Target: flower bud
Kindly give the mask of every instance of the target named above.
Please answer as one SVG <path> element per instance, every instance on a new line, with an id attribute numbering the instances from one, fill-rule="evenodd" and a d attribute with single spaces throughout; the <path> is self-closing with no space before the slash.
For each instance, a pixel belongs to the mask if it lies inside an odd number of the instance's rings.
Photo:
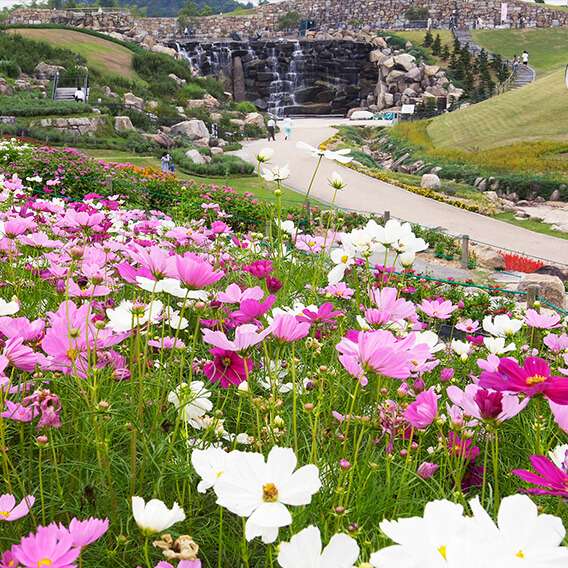
<path id="1" fill-rule="evenodd" d="M 341 459 L 340 462 L 340 468 L 343 470 L 348 470 L 352 467 L 350 462 L 349 461 L 345 459 Z"/>

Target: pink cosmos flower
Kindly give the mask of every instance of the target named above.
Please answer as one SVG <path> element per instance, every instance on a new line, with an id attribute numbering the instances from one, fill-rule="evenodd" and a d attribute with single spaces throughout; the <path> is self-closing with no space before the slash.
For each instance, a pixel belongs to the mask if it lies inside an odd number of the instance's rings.
<path id="1" fill-rule="evenodd" d="M 59 415 L 61 408 L 61 403 L 57 395 L 53 394 L 47 389 L 33 391 L 33 395 L 24 398 L 23 403 L 25 405 L 30 405 L 39 409 L 41 416 L 38 426 L 38 432 L 42 426 L 53 426 L 55 429 L 61 427 Z"/>
<path id="2" fill-rule="evenodd" d="M 0 521 L 14 521 L 23 517 L 28 514 L 35 501 L 35 496 L 29 495 L 23 499 L 17 506 L 16 504 L 16 500 L 13 495 L 9 494 L 0 495 Z"/>
<path id="3" fill-rule="evenodd" d="M 102 520 L 91 517 L 87 520 L 81 521 L 75 518 L 71 520 L 68 531 L 72 537 L 73 541 L 72 546 L 76 547 L 83 548 L 100 538 L 108 529 L 109 523 L 109 519 Z M 63 526 L 60 525 L 61 530 L 65 530 Z"/>
<path id="4" fill-rule="evenodd" d="M 459 456 L 460 458 L 474 462 L 480 453 L 479 447 L 473 445 L 472 440 L 466 438 L 460 439 L 458 435 L 453 431 L 449 431 L 447 445 L 450 455 Z"/>
<path id="5" fill-rule="evenodd" d="M 32 322 L 31 322 L 25 317 L 14 318 L 6 316 L 0 316 L 0 333 L 4 335 L 7 338 L 12 338 L 21 337 L 26 342 L 32 342 L 38 339 L 45 327 L 45 319 L 38 319 Z"/>
<path id="6" fill-rule="evenodd" d="M 540 394 L 558 404 L 568 404 L 568 381 L 563 378 L 550 375 L 550 367 L 545 361 L 537 357 L 527 357 L 522 368 L 515 360 L 508 358 L 502 359 L 499 364 L 497 374 L 485 371 L 481 373 L 479 383 L 481 387 L 488 388 L 499 391 L 505 391 L 525 393 L 529 398 Z"/>
<path id="7" fill-rule="evenodd" d="M 384 330 L 361 332 L 356 336 L 356 342 L 348 338 L 344 338 L 336 345 L 336 349 L 342 354 L 338 357 L 345 367 L 344 359 L 348 357 L 353 359 L 360 364 L 363 370 L 370 371 L 395 378 L 404 379 L 410 377 L 410 371 L 407 363 L 412 358 L 404 342 L 399 342 L 391 332 Z M 351 337 L 355 339 L 354 333 Z"/>
<path id="8" fill-rule="evenodd" d="M 275 277 L 270 276 L 272 275 L 267 275 L 266 278 L 266 283 L 267 291 L 271 293 L 275 293 L 279 291 L 282 287 L 282 284 L 280 280 Z"/>
<path id="9" fill-rule="evenodd" d="M 565 333 L 559 336 L 555 334 L 549 333 L 543 340 L 544 344 L 550 348 L 553 353 L 558 354 L 559 352 L 568 350 L 568 335 Z"/>
<path id="10" fill-rule="evenodd" d="M 480 323 L 476 320 L 467 319 L 465 322 L 461 322 L 457 323 L 455 328 L 466 333 L 474 333 L 481 328 Z"/>
<path id="11" fill-rule="evenodd" d="M 245 299 L 262 300 L 264 297 L 263 289 L 258 286 L 247 288 L 243 291 L 236 283 L 231 283 L 224 292 L 217 292 L 217 301 L 225 303 L 239 303 Z"/>
<path id="12" fill-rule="evenodd" d="M 39 413 L 38 409 L 34 407 L 28 407 L 24 406 L 20 403 L 15 403 L 9 400 L 5 400 L 5 406 L 6 410 L 1 413 L 2 418 L 24 422 L 29 422 L 35 418 L 36 418 Z"/>
<path id="13" fill-rule="evenodd" d="M 330 294 L 335 297 L 349 299 L 352 297 L 356 290 L 348 287 L 344 282 L 339 282 L 338 284 L 332 285 L 327 286 L 324 290 L 326 293 Z"/>
<path id="14" fill-rule="evenodd" d="M 310 323 L 298 321 L 296 317 L 290 314 L 279 314 L 274 317 L 274 320 L 268 329 L 277 340 L 282 343 L 292 342 L 307 336 L 310 330 Z"/>
<path id="15" fill-rule="evenodd" d="M 434 474 L 438 468 L 437 464 L 427 462 L 423 462 L 417 469 L 417 474 L 421 479 L 427 480 L 431 478 Z"/>
<path id="16" fill-rule="evenodd" d="M 164 336 L 157 340 L 148 340 L 147 344 L 158 349 L 175 349 L 173 348 L 181 349 L 185 349 L 186 346 L 182 340 L 178 338 L 168 336 Z"/>
<path id="17" fill-rule="evenodd" d="M 57 224 L 62 227 L 68 227 L 68 228 L 84 230 L 91 228 L 103 222 L 105 218 L 104 214 L 100 213 L 96 213 L 90 214 L 86 212 L 81 212 L 68 208 L 64 216 L 58 220 Z"/>
<path id="18" fill-rule="evenodd" d="M 437 416 L 438 408 L 437 403 L 440 396 L 435 394 L 435 387 L 432 387 L 426 391 L 421 392 L 416 398 L 416 401 L 410 404 L 406 409 L 404 413 L 406 419 L 414 428 L 425 428 L 431 424 Z"/>
<path id="19" fill-rule="evenodd" d="M 201 568 L 202 566 L 200 559 L 197 559 L 193 561 L 186 560 L 182 560 L 178 563 L 177 568 Z M 154 568 L 176 568 L 172 564 L 166 561 L 160 561 Z"/>
<path id="20" fill-rule="evenodd" d="M 524 319 L 524 323 L 531 327 L 542 329 L 551 329 L 559 326 L 560 320 L 561 319 L 559 314 L 554 314 L 550 316 L 538 313 L 535 309 L 527 309 L 526 315 Z"/>
<path id="21" fill-rule="evenodd" d="M 421 304 L 416 307 L 430 317 L 442 320 L 448 320 L 453 312 L 459 308 L 449 300 L 444 301 L 440 298 L 433 300 L 424 299 Z"/>
<path id="22" fill-rule="evenodd" d="M 482 370 L 493 373 L 498 373 L 498 367 L 500 363 L 500 358 L 494 354 L 490 354 L 487 356 L 487 360 L 481 359 L 477 359 L 477 364 Z"/>
<path id="23" fill-rule="evenodd" d="M 554 464 L 551 460 L 544 456 L 538 455 L 531 455 L 530 460 L 534 469 L 539 475 L 526 470 L 514 470 L 511 472 L 524 480 L 530 483 L 542 486 L 543 488 L 533 488 L 521 491 L 525 493 L 539 495 L 556 495 L 568 500 L 568 474 Z"/>
<path id="24" fill-rule="evenodd" d="M 214 331 L 207 329 L 202 330 L 204 341 L 218 348 L 239 353 L 241 355 L 246 354 L 252 346 L 256 345 L 263 341 L 270 332 L 269 328 L 258 333 L 258 327 L 253 324 L 245 324 L 237 327 L 235 331 L 235 338 L 233 342 L 227 338 L 226 334 L 220 331 Z"/>
<path id="25" fill-rule="evenodd" d="M 59 527 L 53 523 L 46 527 L 38 526 L 36 534 L 30 533 L 29 537 L 22 537 L 21 544 L 12 546 L 12 552 L 16 560 L 24 566 L 29 567 L 49 566 L 52 568 L 71 568 L 72 564 L 80 555 L 81 549 L 77 547 L 73 547 L 73 539 L 70 533 L 66 531 L 61 531 Z"/>
<path id="26" fill-rule="evenodd" d="M 379 311 L 389 315 L 387 320 L 398 321 L 409 318 L 417 312 L 414 304 L 402 298 L 398 298 L 398 289 L 390 287 L 386 287 L 381 290 L 377 289 L 372 290 L 370 295 L 372 301 Z"/>
<path id="27" fill-rule="evenodd" d="M 176 268 L 174 277 L 178 278 L 185 286 L 191 290 L 199 289 L 214 283 L 224 277 L 225 273 L 214 269 L 212 265 L 206 261 L 197 257 L 182 257 L 176 256 Z"/>
<path id="28" fill-rule="evenodd" d="M 7 340 L 4 347 L 3 354 L 9 361 L 11 365 L 25 371 L 32 372 L 35 370 L 36 365 L 42 361 L 41 357 L 33 351 L 30 347 L 23 345 L 24 338 L 20 337 L 14 337 Z"/>
<path id="29" fill-rule="evenodd" d="M 310 325 L 318 325 L 328 323 L 334 320 L 338 316 L 345 312 L 342 310 L 336 310 L 332 303 L 328 302 L 323 304 L 319 307 L 317 312 L 308 309 L 304 309 L 301 314 L 297 315 L 296 318 L 299 321 L 305 321 L 310 323 Z"/>
<path id="30" fill-rule="evenodd" d="M 50 239 L 48 235 L 42 232 L 34 233 L 28 235 L 20 235 L 19 240 L 22 244 L 30 246 L 37 249 L 55 248 L 59 248 L 63 246 L 63 242 L 59 240 L 54 240 Z"/>
<path id="31" fill-rule="evenodd" d="M 157 246 L 146 247 L 142 247 L 138 245 L 133 245 L 137 248 L 126 252 L 132 259 L 143 267 L 149 270 L 151 274 L 155 279 L 159 279 L 175 275 L 176 256 L 172 256 L 170 252 Z"/>
<path id="32" fill-rule="evenodd" d="M 214 348 L 209 351 L 214 356 L 214 360 L 206 364 L 203 370 L 205 375 L 213 382 L 220 381 L 222 388 L 229 388 L 231 384 L 237 386 L 247 379 L 246 371 L 252 369 L 252 361 L 249 359 L 244 359 L 234 352 L 219 348 Z"/>

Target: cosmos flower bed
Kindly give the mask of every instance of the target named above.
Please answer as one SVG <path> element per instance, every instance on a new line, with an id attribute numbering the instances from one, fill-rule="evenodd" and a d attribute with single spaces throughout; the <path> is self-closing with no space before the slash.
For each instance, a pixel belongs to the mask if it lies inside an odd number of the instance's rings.
<path id="1" fill-rule="evenodd" d="M 0 299 L 0 437 L 2 480 L 0 503 L 0 566 L 171 567 L 227 566 L 338 567 L 441 567 L 566 566 L 565 528 L 568 493 L 568 392 L 567 365 L 568 339 L 560 316 L 520 310 L 509 299 L 419 280 L 411 271 L 413 259 L 427 245 L 406 225 L 391 220 L 383 228 L 373 221 L 349 233 L 303 234 L 289 221 L 270 219 L 277 229 L 267 237 L 257 233 L 234 234 L 228 224 L 232 212 L 219 202 L 203 205 L 210 223 L 120 206 L 120 201 L 106 198 L 76 202 L 30 197 L 29 182 L 17 176 L 2 180 L 0 240 L 2 276 Z M 286 169 L 274 167 L 263 174 L 280 182 Z M 343 187 L 340 175 L 333 175 L 329 195 Z M 394 267 L 386 263 L 388 249 L 398 257 Z"/>

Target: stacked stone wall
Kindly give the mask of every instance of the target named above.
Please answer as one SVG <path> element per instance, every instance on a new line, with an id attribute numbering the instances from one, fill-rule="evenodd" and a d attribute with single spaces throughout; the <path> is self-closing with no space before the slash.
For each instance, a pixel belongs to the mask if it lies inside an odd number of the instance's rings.
<path id="1" fill-rule="evenodd" d="M 455 16 L 458 27 L 474 27 L 479 17 L 483 20 L 484 26 L 490 28 L 501 25 L 501 2 L 493 0 L 350 0 L 286 0 L 282 2 L 257 7 L 254 14 L 246 16 L 214 16 L 195 19 L 191 26 L 196 33 L 209 37 L 228 37 L 233 31 L 243 36 L 261 34 L 275 36 L 282 35 L 278 30 L 278 19 L 290 10 L 297 10 L 303 18 L 315 19 L 317 27 L 334 27 L 338 25 L 348 25 L 355 21 L 372 29 L 403 29 L 406 24 L 405 14 L 409 8 L 426 7 L 434 27 L 447 27 L 451 16 Z M 131 15 L 124 12 L 108 13 L 22 8 L 11 12 L 7 24 L 28 24 L 51 23 L 87 28 L 108 33 L 117 32 L 133 38 L 148 35 L 162 39 L 169 39 L 181 36 L 181 31 L 176 18 L 153 18 L 133 19 Z M 519 25 L 519 20 L 522 15 L 526 27 L 568 26 L 568 12 L 544 5 L 517 1 L 508 3 L 508 25 L 515 27 Z"/>

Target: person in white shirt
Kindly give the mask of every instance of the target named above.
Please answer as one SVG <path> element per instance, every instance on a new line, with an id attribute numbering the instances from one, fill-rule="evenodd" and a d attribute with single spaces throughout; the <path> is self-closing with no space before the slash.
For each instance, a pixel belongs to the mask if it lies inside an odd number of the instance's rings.
<path id="1" fill-rule="evenodd" d="M 527 51 L 525 50 L 522 55 L 522 61 L 524 66 L 527 67 L 528 65 L 529 55 Z"/>
<path id="2" fill-rule="evenodd" d="M 82 90 L 82 88 L 78 87 L 75 92 L 74 97 L 75 101 L 78 102 L 85 102 L 85 94 Z"/>
<path id="3" fill-rule="evenodd" d="M 275 124 L 276 126 L 275 120 L 271 116 L 267 123 L 268 137 L 268 141 L 272 140 L 275 141 Z"/>

